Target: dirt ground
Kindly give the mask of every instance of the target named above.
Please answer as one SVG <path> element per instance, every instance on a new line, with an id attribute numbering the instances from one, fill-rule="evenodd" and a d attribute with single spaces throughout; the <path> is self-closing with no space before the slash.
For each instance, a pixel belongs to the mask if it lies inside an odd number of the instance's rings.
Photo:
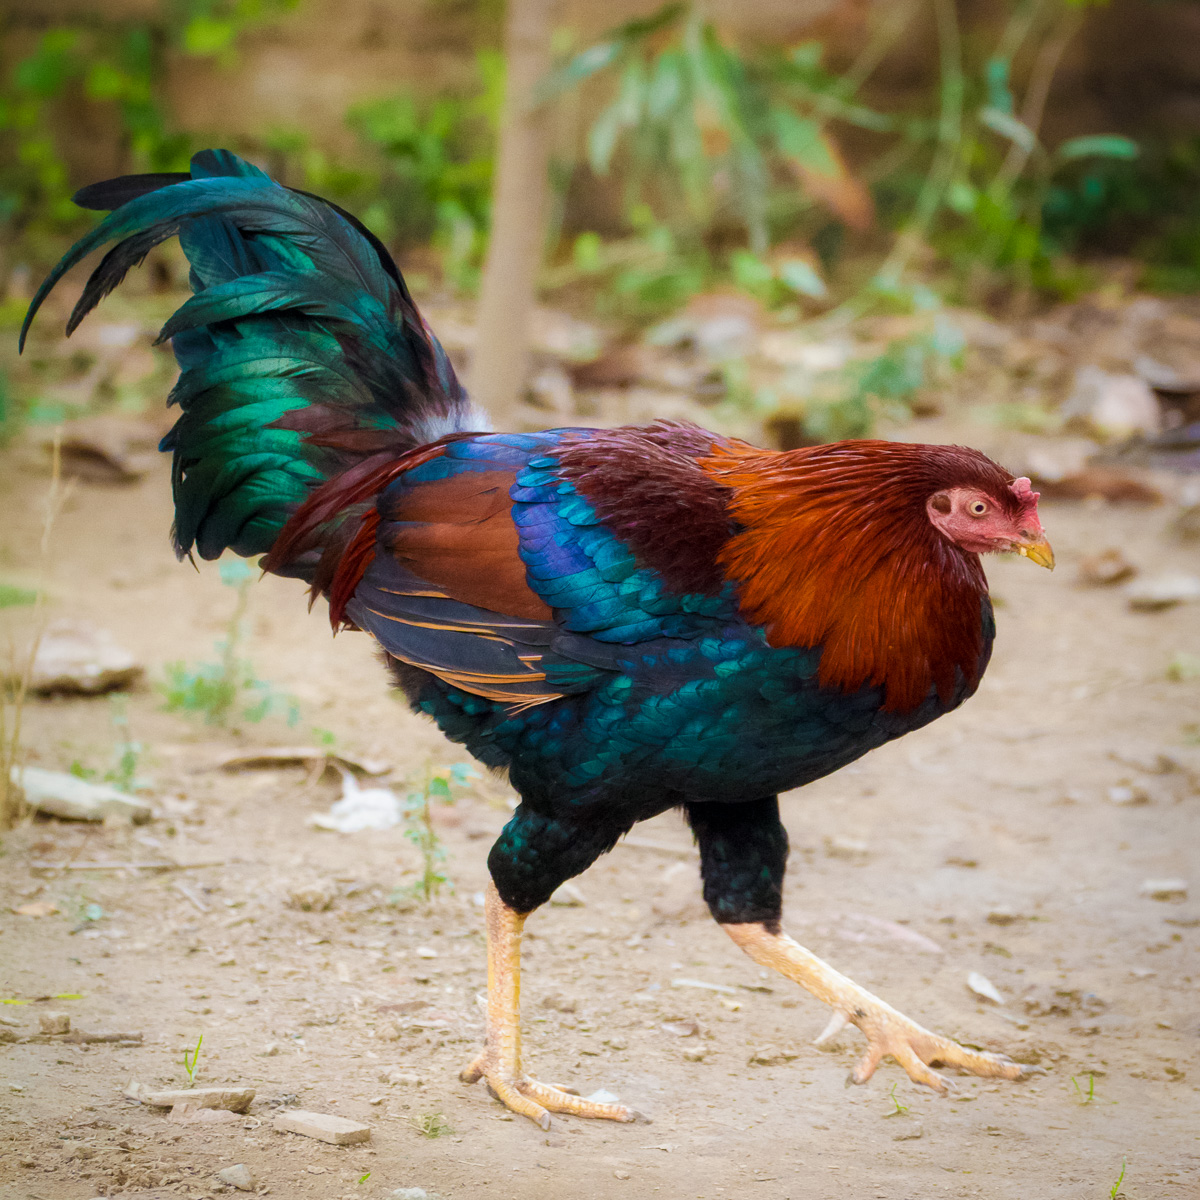
<path id="1" fill-rule="evenodd" d="M 529 920 L 524 967 L 527 1063 L 539 1077 L 612 1092 L 653 1116 L 653 1124 L 622 1126 L 559 1118 L 548 1135 L 456 1077 L 479 1043 L 485 968 L 480 905 L 488 843 L 507 818 L 506 788 L 490 779 L 469 786 L 437 815 L 455 891 L 426 910 L 388 904 L 419 861 L 402 829 L 346 835 L 312 829 L 307 819 L 337 798 L 336 777 L 309 783 L 300 768 L 222 773 L 212 763 L 231 747 L 308 741 L 313 726 L 332 731 L 341 750 L 391 760 L 395 787 L 463 756 L 393 697 L 364 637 L 331 637 L 321 609 L 308 616 L 298 585 L 269 578 L 252 591 L 249 652 L 259 675 L 300 701 L 298 728 L 270 720 L 229 735 L 163 709 L 149 686 L 131 696 L 129 713 L 158 817 L 146 826 L 86 826 L 38 818 L 4 838 L 0 872 L 0 992 L 18 1040 L 0 1046 L 0 1195 L 6 1200 L 216 1196 L 216 1170 L 244 1162 L 267 1195 L 310 1200 L 387 1198 L 396 1187 L 421 1187 L 448 1200 L 641 1197 L 681 1200 L 906 1200 L 935 1196 L 1013 1200 L 1170 1200 L 1200 1197 L 1200 762 L 1200 682 L 1166 678 L 1173 654 L 1200 654 L 1198 608 L 1134 614 L 1116 589 L 1082 590 L 1073 582 L 1081 557 L 1117 545 L 1143 570 L 1200 572 L 1200 551 L 1164 539 L 1165 509 L 1042 505 L 1060 566 L 1053 576 L 1019 560 L 989 562 L 1000 626 L 995 658 L 978 694 L 961 711 L 784 800 L 792 847 L 786 920 L 801 941 L 929 1027 L 1047 1068 L 1023 1086 L 962 1079 L 949 1101 L 919 1090 L 890 1062 L 862 1089 L 842 1085 L 862 1040 L 853 1029 L 830 1051 L 810 1046 L 827 1017 L 817 1002 L 743 958 L 702 909 L 691 841 L 673 814 L 646 825 L 578 880 L 585 905 L 547 908 Z M 168 661 L 209 659 L 234 600 L 212 565 L 178 566 L 170 551 L 166 463 L 136 486 L 78 485 L 57 528 L 52 615 L 89 619 L 139 654 L 154 679 Z M 116 735 L 105 699 L 34 700 L 25 714 L 31 763 L 109 767 Z M 226 1125 L 182 1124 L 122 1096 L 125 1085 L 185 1086 L 183 1051 L 204 1035 L 196 1084 L 243 1084 L 258 1092 L 249 1115 Z M 0 564 L 8 581 L 25 579 L 35 556 L 45 472 L 16 450 L 0 462 Z M 272 1113 L 289 1103 L 370 1123 L 370 1143 L 343 1148 L 271 1130 Z M 76 1029 L 141 1031 L 141 1046 L 75 1045 L 33 1036 L 46 1009 L 68 1010 Z M 37 871 L 35 861 L 163 861 L 213 864 L 175 871 Z M 1188 878 L 1193 897 L 1168 904 L 1141 894 L 1146 879 Z M 290 897 L 312 884 L 333 899 L 327 911 L 302 911 Z M 1006 1000 L 998 1007 L 967 990 L 969 972 L 985 974 Z M 1116 805 L 1107 791 L 1126 784 L 1146 803 Z M 42 918 L 13 911 L 42 899 L 60 910 Z M 392 1067 L 423 1082 L 383 1082 Z M 674 985 L 680 979 L 723 985 L 726 991 Z"/>

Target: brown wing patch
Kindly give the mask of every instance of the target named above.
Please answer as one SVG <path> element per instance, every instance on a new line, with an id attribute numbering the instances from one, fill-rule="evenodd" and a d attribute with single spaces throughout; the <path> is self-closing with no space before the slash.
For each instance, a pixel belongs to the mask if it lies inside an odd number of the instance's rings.
<path id="1" fill-rule="evenodd" d="M 527 584 L 525 567 L 519 555 L 519 535 L 511 515 L 511 471 L 463 473 L 394 492 L 380 509 L 382 541 L 387 550 L 416 575 L 443 590 L 450 597 L 494 612 L 540 620 L 550 619 L 553 613 Z"/>

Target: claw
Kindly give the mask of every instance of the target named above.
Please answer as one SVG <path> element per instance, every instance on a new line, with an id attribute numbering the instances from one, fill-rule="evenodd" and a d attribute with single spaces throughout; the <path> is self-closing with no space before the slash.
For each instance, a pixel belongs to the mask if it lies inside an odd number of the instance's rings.
<path id="1" fill-rule="evenodd" d="M 841 1011 L 835 1010 L 831 1015 L 829 1021 L 822 1031 L 813 1041 L 813 1045 L 818 1047 L 827 1043 L 845 1028 L 849 1023 L 848 1019 Z"/>

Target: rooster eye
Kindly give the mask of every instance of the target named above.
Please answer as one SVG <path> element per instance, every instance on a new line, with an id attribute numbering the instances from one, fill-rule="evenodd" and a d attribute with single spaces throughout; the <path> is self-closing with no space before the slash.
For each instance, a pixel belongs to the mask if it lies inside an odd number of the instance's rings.
<path id="1" fill-rule="evenodd" d="M 969 503 L 967 507 L 970 514 L 975 517 L 982 517 L 987 511 L 987 504 L 981 500 L 976 500 Z"/>

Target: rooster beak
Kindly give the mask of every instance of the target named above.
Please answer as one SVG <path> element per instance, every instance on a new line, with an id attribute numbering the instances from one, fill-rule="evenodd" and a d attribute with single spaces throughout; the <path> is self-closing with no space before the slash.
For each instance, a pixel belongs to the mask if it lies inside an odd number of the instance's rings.
<path id="1" fill-rule="evenodd" d="M 1054 570 L 1055 562 L 1053 551 L 1048 541 L 1044 537 L 1038 541 L 1019 544 L 1015 547 L 1019 554 L 1037 564 L 1050 570 Z"/>

